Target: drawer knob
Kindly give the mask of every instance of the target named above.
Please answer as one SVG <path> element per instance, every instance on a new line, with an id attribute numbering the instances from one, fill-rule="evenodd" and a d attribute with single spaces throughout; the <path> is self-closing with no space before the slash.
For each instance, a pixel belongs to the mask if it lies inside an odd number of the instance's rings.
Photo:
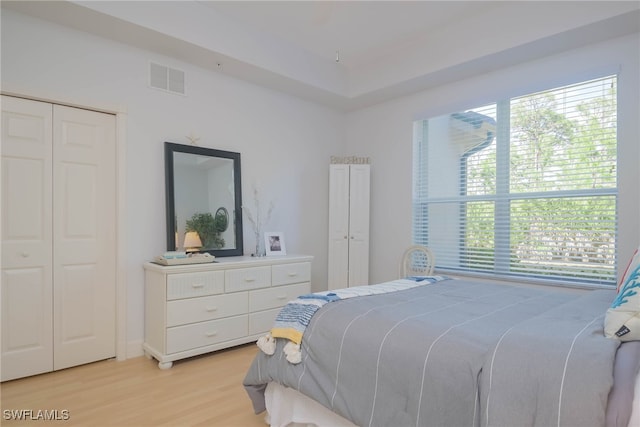
<path id="1" fill-rule="evenodd" d="M 205 333 L 205 336 L 208 337 L 215 337 L 217 335 L 217 331 L 212 331 L 214 332 L 209 332 Z"/>
<path id="2" fill-rule="evenodd" d="M 192 287 L 195 288 L 202 288 L 205 286 L 202 284 L 192 284 Z"/>
<path id="3" fill-rule="evenodd" d="M 287 299 L 287 295 L 281 295 L 277 296 L 277 299 L 282 300 Z"/>
<path id="4" fill-rule="evenodd" d="M 253 278 L 245 278 L 245 281 L 248 282 L 253 282 L 257 279 Z"/>
<path id="5" fill-rule="evenodd" d="M 206 310 L 208 312 L 213 312 L 217 311 L 217 307 L 207 307 Z"/>
<path id="6" fill-rule="evenodd" d="M 288 273 L 288 275 L 289 277 L 293 277 L 297 276 L 297 273 L 295 272 L 292 272 Z"/>

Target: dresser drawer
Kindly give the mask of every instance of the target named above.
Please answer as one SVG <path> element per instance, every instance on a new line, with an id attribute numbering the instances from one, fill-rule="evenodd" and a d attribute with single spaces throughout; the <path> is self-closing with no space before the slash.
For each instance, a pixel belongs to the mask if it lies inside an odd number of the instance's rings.
<path id="1" fill-rule="evenodd" d="M 225 282 L 225 288 L 226 292 L 231 292 L 242 291 L 267 287 L 271 286 L 271 268 L 269 265 L 264 267 L 258 267 L 235 269 L 226 271 Z"/>
<path id="2" fill-rule="evenodd" d="M 249 294 L 249 312 L 264 310 L 281 307 L 298 296 L 304 294 L 309 293 L 310 287 L 310 283 L 303 283 L 301 284 L 289 285 L 251 291 Z"/>
<path id="3" fill-rule="evenodd" d="M 228 294 L 186 299 L 175 300 L 167 302 L 167 326 L 170 327 L 231 316 L 243 314 L 248 311 L 248 296 L 247 292 L 240 292 Z"/>
<path id="4" fill-rule="evenodd" d="M 295 283 L 310 282 L 310 262 L 304 262 L 302 263 L 296 263 L 277 265 L 272 266 L 272 286 L 286 285 Z"/>
<path id="5" fill-rule="evenodd" d="M 275 309 L 262 311 L 255 313 L 249 313 L 249 335 L 263 334 L 269 331 L 273 326 L 276 318 L 281 309 L 280 307 Z"/>
<path id="6" fill-rule="evenodd" d="M 176 274 L 171 274 L 167 276 L 167 300 L 171 300 L 201 296 L 219 294 L 224 293 L 224 286 L 225 278 L 224 271 L 211 271 L 209 272 L 186 273 Z"/>
<path id="7" fill-rule="evenodd" d="M 167 339 L 166 350 L 169 354 L 214 344 L 242 337 L 248 335 L 248 315 L 244 315 L 234 317 L 197 323 L 189 325 L 175 327 L 167 329 Z"/>

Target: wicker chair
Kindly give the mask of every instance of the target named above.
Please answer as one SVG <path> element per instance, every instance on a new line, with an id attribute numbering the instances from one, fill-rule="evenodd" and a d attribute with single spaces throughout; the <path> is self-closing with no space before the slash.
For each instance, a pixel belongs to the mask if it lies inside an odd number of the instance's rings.
<path id="1" fill-rule="evenodd" d="M 425 246 L 415 245 L 408 248 L 403 254 L 400 266 L 399 277 L 402 278 L 409 276 L 429 276 L 433 274 L 435 262 L 434 256 L 431 250 Z"/>

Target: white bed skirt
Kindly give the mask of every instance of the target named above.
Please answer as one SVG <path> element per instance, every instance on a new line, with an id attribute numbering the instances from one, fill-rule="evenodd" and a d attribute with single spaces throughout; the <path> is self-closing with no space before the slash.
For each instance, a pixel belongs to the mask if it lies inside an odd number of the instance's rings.
<path id="1" fill-rule="evenodd" d="M 265 399 L 268 415 L 267 421 L 271 427 L 315 426 L 320 427 L 357 427 L 356 425 L 335 413 L 308 397 L 291 388 L 286 387 L 274 382 L 270 382 L 267 386 L 265 393 Z"/>
<path id="2" fill-rule="evenodd" d="M 265 397 L 267 412 L 267 423 L 272 427 L 357 427 L 355 424 L 333 412 L 315 401 L 293 389 L 272 382 L 266 387 Z M 640 427 L 640 371 L 636 378 L 632 415 L 628 427 Z"/>

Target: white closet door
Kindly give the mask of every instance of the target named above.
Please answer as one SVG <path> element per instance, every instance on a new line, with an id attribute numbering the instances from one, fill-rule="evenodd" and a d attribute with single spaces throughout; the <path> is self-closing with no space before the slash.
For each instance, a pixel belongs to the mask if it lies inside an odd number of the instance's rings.
<path id="1" fill-rule="evenodd" d="M 339 164 L 330 164 L 330 171 L 329 196 L 329 220 L 328 265 L 328 289 L 330 290 L 343 288 L 348 286 L 349 252 L 349 165 Z"/>
<path id="2" fill-rule="evenodd" d="M 52 202 L 51 182 L 52 170 L 52 108 L 50 104 L 2 96 L 2 142 L 1 146 L 2 164 L 2 259 L 2 305 L 1 324 L 2 342 L 1 381 L 52 371 L 53 366 L 52 317 Z"/>
<path id="3" fill-rule="evenodd" d="M 328 283 L 328 290 L 368 284 L 369 254 L 369 219 L 370 197 L 370 166 L 357 164 L 330 164 L 329 213 Z"/>
<path id="4" fill-rule="evenodd" d="M 53 249 L 54 297 L 54 369 L 60 369 L 115 356 L 115 274 L 116 270 L 115 217 L 116 213 L 115 194 L 115 117 L 111 115 L 56 105 L 54 109 L 54 188 L 54 245 Z"/>
<path id="5" fill-rule="evenodd" d="M 349 193 L 349 268 L 349 286 L 353 286 L 368 285 L 369 256 L 370 190 L 370 165 L 365 165 L 355 164 L 350 166 Z"/>

